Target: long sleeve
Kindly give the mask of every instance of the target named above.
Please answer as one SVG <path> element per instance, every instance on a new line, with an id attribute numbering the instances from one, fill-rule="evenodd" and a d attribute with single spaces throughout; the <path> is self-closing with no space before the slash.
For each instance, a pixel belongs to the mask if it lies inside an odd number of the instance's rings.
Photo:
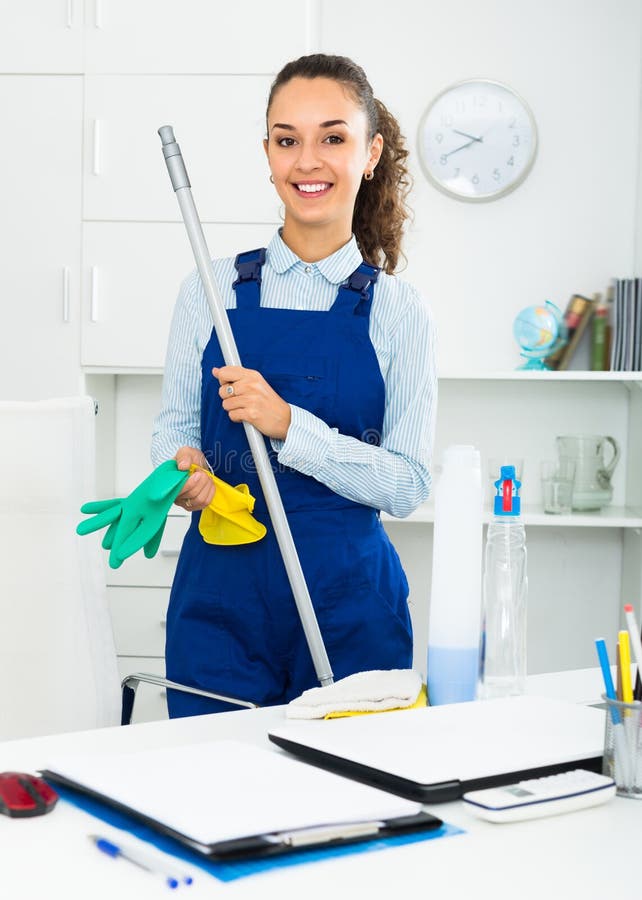
<path id="1" fill-rule="evenodd" d="M 173 457 L 181 446 L 201 447 L 200 425 L 202 337 L 204 314 L 196 315 L 196 307 L 199 299 L 197 289 L 199 285 L 194 276 L 190 276 L 182 283 L 174 310 L 169 337 L 163 381 L 161 410 L 154 423 L 151 451 L 152 462 L 155 467 L 165 460 Z"/>
<path id="2" fill-rule="evenodd" d="M 434 325 L 428 311 L 413 291 L 409 288 L 408 307 L 389 340 L 388 365 L 384 377 L 386 389 L 386 406 L 380 445 L 375 445 L 341 434 L 310 413 L 296 406 L 292 406 L 292 421 L 285 441 L 272 441 L 273 448 L 278 452 L 279 462 L 315 478 L 346 498 L 383 510 L 397 517 L 406 517 L 429 495 L 431 484 L 431 463 L 437 401 Z"/>

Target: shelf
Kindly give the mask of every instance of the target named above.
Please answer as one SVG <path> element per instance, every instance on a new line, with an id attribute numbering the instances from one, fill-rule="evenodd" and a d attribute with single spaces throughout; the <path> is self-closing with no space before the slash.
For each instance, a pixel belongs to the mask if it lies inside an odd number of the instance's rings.
<path id="1" fill-rule="evenodd" d="M 637 383 L 642 385 L 642 372 L 553 371 L 518 370 L 485 371 L 479 370 L 454 370 L 440 373 L 438 377 L 440 381 L 532 381 L 574 382 L 583 381 L 609 383 Z M 163 375 L 163 367 L 111 366 L 103 366 L 83 365 L 82 372 L 86 375 Z"/>
<path id="2" fill-rule="evenodd" d="M 526 505 L 523 509 L 521 518 L 524 524 L 530 526 L 565 527 L 632 528 L 630 529 L 642 528 L 642 510 L 637 508 L 610 506 L 598 511 L 584 512 L 575 512 L 569 515 L 554 515 L 545 513 L 540 505 Z M 431 502 L 423 504 L 408 517 L 401 520 L 382 512 L 382 521 L 405 524 L 428 524 L 434 522 L 434 506 Z M 488 523 L 493 518 L 490 509 L 485 509 L 483 516 L 484 523 Z"/>
<path id="3" fill-rule="evenodd" d="M 510 370 L 496 371 L 475 371 L 456 370 L 439 373 L 439 380 L 491 380 L 514 381 L 584 381 L 612 383 L 635 382 L 642 383 L 642 372 L 622 372 L 610 371 L 606 372 L 573 370 L 567 371 Z"/>

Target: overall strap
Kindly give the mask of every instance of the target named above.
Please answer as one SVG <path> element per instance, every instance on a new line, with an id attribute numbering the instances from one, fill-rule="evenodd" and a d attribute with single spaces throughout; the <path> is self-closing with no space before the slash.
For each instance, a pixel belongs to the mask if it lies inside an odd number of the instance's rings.
<path id="1" fill-rule="evenodd" d="M 360 266 L 351 274 L 345 283 L 340 286 L 333 308 L 351 314 L 368 317 L 369 315 L 374 286 L 382 269 L 362 262 Z"/>
<path id="2" fill-rule="evenodd" d="M 262 267 L 266 258 L 266 248 L 259 248 L 241 253 L 236 256 L 234 265 L 238 275 L 237 279 L 233 284 L 233 288 L 236 294 L 237 309 L 252 309 L 260 306 L 260 291 Z"/>

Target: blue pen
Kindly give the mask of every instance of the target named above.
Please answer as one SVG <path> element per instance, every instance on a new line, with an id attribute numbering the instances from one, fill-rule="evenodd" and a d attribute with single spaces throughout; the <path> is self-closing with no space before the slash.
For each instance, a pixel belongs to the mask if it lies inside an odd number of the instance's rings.
<path id="1" fill-rule="evenodd" d="M 609 704 L 613 726 L 614 749 L 616 760 L 616 771 L 620 772 L 620 779 L 615 778 L 616 782 L 629 789 L 632 783 L 630 769 L 628 763 L 628 757 L 626 737 L 620 711 L 614 703 Z M 617 698 L 611 672 L 607 648 L 604 639 L 596 639 L 595 643 L 597 650 L 605 687 L 605 694 L 608 699 L 617 702 Z"/>
<path id="2" fill-rule="evenodd" d="M 166 864 L 160 859 L 155 858 L 135 848 L 118 845 L 107 839 L 96 835 L 89 836 L 100 851 L 113 858 L 121 857 L 148 871 L 162 876 L 170 888 L 174 889 L 178 887 L 180 883 L 191 884 L 192 880 L 191 876 L 175 872 L 170 865 Z"/>
<path id="3" fill-rule="evenodd" d="M 611 673 L 608 653 L 604 639 L 595 639 L 596 646 L 605 686 L 605 692 L 607 697 L 611 700 L 617 701 L 616 693 Z M 621 723 L 621 718 L 620 713 L 616 706 L 610 706 L 613 724 L 616 725 Z"/>

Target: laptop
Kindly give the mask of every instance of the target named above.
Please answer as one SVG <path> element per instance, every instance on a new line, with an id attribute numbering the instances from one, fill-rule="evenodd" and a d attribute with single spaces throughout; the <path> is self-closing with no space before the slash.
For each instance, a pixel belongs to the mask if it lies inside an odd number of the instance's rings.
<path id="1" fill-rule="evenodd" d="M 409 799 L 430 803 L 456 800 L 467 791 L 516 782 L 578 768 L 601 772 L 604 737 L 604 710 L 543 697 L 522 696 L 364 715 L 338 719 L 306 721 L 294 720 L 269 732 L 269 739 L 281 748 L 307 762 Z"/>

